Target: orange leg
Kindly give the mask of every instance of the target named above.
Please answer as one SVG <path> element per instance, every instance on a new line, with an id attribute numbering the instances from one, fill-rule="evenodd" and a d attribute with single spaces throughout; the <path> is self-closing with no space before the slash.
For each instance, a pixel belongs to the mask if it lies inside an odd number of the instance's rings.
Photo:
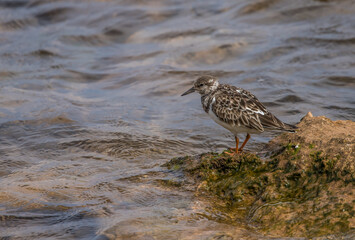
<path id="1" fill-rule="evenodd" d="M 239 140 L 238 137 L 235 136 L 236 145 L 235 152 L 234 153 L 230 153 L 226 152 L 227 154 L 232 156 L 239 153 L 239 149 L 238 148 L 239 144 Z M 235 150 L 233 148 L 230 150 Z"/>
<path id="2" fill-rule="evenodd" d="M 242 145 L 239 149 L 239 151 L 242 151 L 244 147 L 250 138 L 250 134 L 248 133 Z"/>

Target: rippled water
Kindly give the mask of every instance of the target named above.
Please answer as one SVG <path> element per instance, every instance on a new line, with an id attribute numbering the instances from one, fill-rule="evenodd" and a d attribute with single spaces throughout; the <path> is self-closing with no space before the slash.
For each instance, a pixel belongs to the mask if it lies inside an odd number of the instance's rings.
<path id="1" fill-rule="evenodd" d="M 355 4 L 351 1 L 270 0 L 208 1 L 99 0 L 95 1 L 15 0 L 0 0 L 0 234 L 0 238 L 12 239 L 67 238 L 130 239 L 202 239 L 232 236 L 236 239 L 260 239 L 260 235 L 242 223 L 233 223 L 194 193 L 182 177 L 169 172 L 160 165 L 172 157 L 209 151 L 219 151 L 233 144 L 233 138 L 228 132 L 213 122 L 201 109 L 199 95 L 180 96 L 199 74 L 214 74 L 223 82 L 239 86 L 251 91 L 285 122 L 296 123 L 308 111 L 335 119 L 354 119 L 355 67 Z M 258 136 L 253 136 L 247 148 L 257 150 L 273 136 L 269 132 Z M 171 181 L 182 184 L 184 190 L 171 186 Z"/>

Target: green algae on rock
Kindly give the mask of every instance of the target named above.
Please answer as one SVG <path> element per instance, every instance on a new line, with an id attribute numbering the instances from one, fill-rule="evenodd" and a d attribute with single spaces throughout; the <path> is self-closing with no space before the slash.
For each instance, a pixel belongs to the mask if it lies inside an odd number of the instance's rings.
<path id="1" fill-rule="evenodd" d="M 212 193 L 226 204 L 224 209 L 232 219 L 242 220 L 267 235 L 274 236 L 312 237 L 345 233 L 354 230 L 355 225 L 354 210 L 355 197 L 354 185 L 355 167 L 353 150 L 355 145 L 355 123 L 351 121 L 332 121 L 324 117 L 314 117 L 308 115 L 298 124 L 299 130 L 295 134 L 286 133 L 274 138 L 266 147 L 268 156 L 263 159 L 253 153 L 245 153 L 231 157 L 226 154 L 208 153 L 193 157 L 188 156 L 171 160 L 164 166 L 176 171 L 182 171 L 196 179 L 198 186 L 196 191 Z"/>

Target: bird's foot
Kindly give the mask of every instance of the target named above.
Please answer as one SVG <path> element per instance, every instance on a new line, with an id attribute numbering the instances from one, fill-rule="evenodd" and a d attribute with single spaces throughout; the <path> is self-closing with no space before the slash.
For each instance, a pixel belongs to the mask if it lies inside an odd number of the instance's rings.
<path id="1" fill-rule="evenodd" d="M 229 148 L 228 150 L 231 152 L 226 151 L 223 153 L 226 153 L 228 155 L 232 156 L 232 157 L 237 155 L 240 154 L 240 150 L 235 148 Z"/>
<path id="2" fill-rule="evenodd" d="M 229 152 L 225 151 L 224 153 L 232 157 L 236 155 L 236 153 L 234 152 Z"/>
<path id="3" fill-rule="evenodd" d="M 231 156 L 235 156 L 243 153 L 244 152 L 243 148 L 239 148 L 237 151 L 236 148 L 229 148 L 228 151 L 225 151 L 226 154 Z"/>

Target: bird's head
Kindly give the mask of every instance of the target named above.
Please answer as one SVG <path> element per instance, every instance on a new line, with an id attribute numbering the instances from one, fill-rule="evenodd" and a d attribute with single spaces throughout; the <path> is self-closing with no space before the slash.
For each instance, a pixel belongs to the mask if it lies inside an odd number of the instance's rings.
<path id="1" fill-rule="evenodd" d="M 213 91 L 216 90 L 219 84 L 218 79 L 215 77 L 207 75 L 206 75 L 198 78 L 194 83 L 193 87 L 188 90 L 181 95 L 182 96 L 189 94 L 196 91 L 202 95 L 208 94 Z"/>

